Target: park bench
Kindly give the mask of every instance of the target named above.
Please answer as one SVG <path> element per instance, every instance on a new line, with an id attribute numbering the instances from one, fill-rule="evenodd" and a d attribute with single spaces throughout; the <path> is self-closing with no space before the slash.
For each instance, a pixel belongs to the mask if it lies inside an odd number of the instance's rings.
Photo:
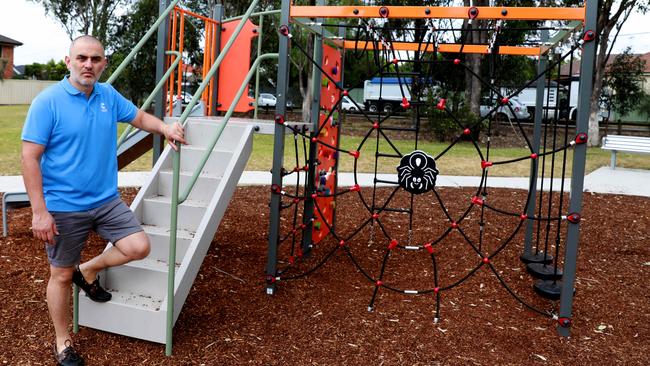
<path id="1" fill-rule="evenodd" d="M 7 217 L 7 212 L 9 208 L 17 208 L 29 206 L 29 199 L 27 193 L 23 192 L 5 192 L 2 199 L 2 208 L 3 230 L 3 236 L 6 237 L 8 232 Z"/>
<path id="2" fill-rule="evenodd" d="M 603 137 L 601 147 L 602 149 L 611 151 L 611 169 L 615 169 L 616 163 L 616 156 L 617 152 L 643 153 L 650 154 L 650 138 L 647 137 L 616 135 L 607 135 Z"/>

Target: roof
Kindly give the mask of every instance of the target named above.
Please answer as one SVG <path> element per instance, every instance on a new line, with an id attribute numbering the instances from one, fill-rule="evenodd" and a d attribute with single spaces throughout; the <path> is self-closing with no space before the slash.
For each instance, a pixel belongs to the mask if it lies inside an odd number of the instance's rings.
<path id="1" fill-rule="evenodd" d="M 2 35 L 0 35 L 0 44 L 7 44 L 16 46 L 20 46 L 24 44 L 23 43 Z"/>
<path id="2" fill-rule="evenodd" d="M 645 67 L 643 73 L 650 73 L 650 52 L 643 54 L 634 54 L 634 56 L 638 56 L 640 59 L 645 61 Z M 572 71 L 573 75 L 580 75 L 580 60 L 576 60 L 573 62 Z M 566 76 L 569 72 L 569 64 L 564 64 L 561 68 L 561 73 Z M 619 54 L 611 54 L 608 60 L 607 65 L 609 66 L 618 55 Z"/>

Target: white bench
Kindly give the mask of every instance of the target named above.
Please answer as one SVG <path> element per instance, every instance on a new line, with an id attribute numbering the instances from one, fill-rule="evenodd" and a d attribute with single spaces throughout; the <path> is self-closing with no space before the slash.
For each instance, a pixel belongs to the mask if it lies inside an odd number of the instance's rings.
<path id="1" fill-rule="evenodd" d="M 9 208 L 15 208 L 26 207 L 30 205 L 28 196 L 26 192 L 7 192 L 3 194 L 2 203 L 3 230 L 3 236 L 6 237 L 8 232 L 8 220 L 7 216 Z"/>
<path id="2" fill-rule="evenodd" d="M 641 153 L 650 154 L 650 138 L 648 137 L 613 135 L 607 135 L 602 138 L 601 149 L 612 151 L 611 152 L 611 168 L 615 170 L 616 162 L 616 153 L 620 152 Z"/>

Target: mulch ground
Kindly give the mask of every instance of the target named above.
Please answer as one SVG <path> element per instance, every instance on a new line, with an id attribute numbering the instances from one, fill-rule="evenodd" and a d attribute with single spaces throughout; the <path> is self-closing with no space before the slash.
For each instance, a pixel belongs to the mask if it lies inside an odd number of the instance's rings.
<path id="1" fill-rule="evenodd" d="M 300 280 L 278 282 L 275 296 L 265 295 L 265 275 L 269 187 L 238 187 L 174 329 L 174 356 L 165 358 L 164 346 L 83 327 L 74 340 L 89 365 L 512 365 L 646 365 L 650 363 L 650 294 L 648 283 L 650 269 L 650 199 L 615 195 L 585 194 L 571 338 L 558 337 L 555 321 L 526 308 L 512 297 L 485 265 L 460 285 L 441 293 L 440 322 L 434 323 L 436 304 L 434 295 L 404 295 L 380 287 L 373 312 L 366 311 L 375 286 L 357 270 L 343 250 L 337 250 L 321 269 Z M 52 364 L 51 347 L 53 335 L 45 300 L 48 266 L 42 243 L 35 242 L 30 232 L 31 210 L 24 208 L 10 212 L 10 237 L 0 239 L 0 362 L 9 365 L 33 365 Z M 430 288 L 433 280 L 431 258 L 423 251 L 397 250 L 388 258 L 383 279 L 388 284 L 407 289 Z M 518 259 L 522 249 L 521 232 L 491 263 L 511 289 L 529 305 L 545 310 L 557 310 L 557 303 L 539 298 L 532 290 L 532 280 Z M 436 247 L 441 286 L 450 285 L 480 261 L 457 231 Z M 387 244 L 378 231 L 363 230 L 347 244 L 361 267 L 378 276 Z M 436 237 L 448 227 L 438 204 L 424 201 L 415 204 L 417 214 L 411 241 L 419 243 Z M 517 220 L 486 212 L 483 250 L 490 252 L 516 227 Z M 337 203 L 339 232 L 346 236 L 361 222 L 365 209 L 358 199 L 342 196 Z M 518 211 L 526 192 L 511 190 L 493 190 L 489 196 L 490 204 Z M 453 216 L 464 209 L 473 189 L 439 189 L 448 210 Z M 337 244 L 330 239 L 316 246 L 313 256 L 287 269 L 287 277 L 310 268 Z M 383 216 L 389 234 L 404 243 L 408 242 L 406 215 L 394 213 Z M 471 240 L 478 242 L 478 213 L 474 211 L 460 224 Z M 104 243 L 93 235 L 84 254 L 86 259 L 102 250 Z M 282 250 L 281 268 L 286 267 L 288 242 Z M 398 206 L 407 204 L 404 197 L 395 197 L 391 204 Z M 126 202 L 133 198 L 135 189 L 122 191 Z M 291 226 L 291 218 L 285 215 L 283 225 Z M 389 192 L 383 190 L 378 197 L 386 197 Z"/>

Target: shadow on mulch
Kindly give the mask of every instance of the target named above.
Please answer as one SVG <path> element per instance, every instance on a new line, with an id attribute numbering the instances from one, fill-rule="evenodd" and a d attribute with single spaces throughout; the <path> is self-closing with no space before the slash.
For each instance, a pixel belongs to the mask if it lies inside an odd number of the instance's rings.
<path id="1" fill-rule="evenodd" d="M 435 302 L 434 295 L 404 295 L 380 288 L 373 313 L 366 311 L 375 285 L 363 277 L 344 253 L 338 250 L 322 268 L 304 279 L 278 282 L 276 296 L 265 295 L 265 275 L 269 187 L 238 187 L 174 329 L 174 356 L 164 357 L 164 346 L 83 327 L 75 340 L 88 365 L 422 365 L 600 365 L 607 364 L 644 365 L 650 363 L 650 294 L 647 283 L 650 273 L 650 199 L 610 195 L 585 194 L 571 338 L 558 337 L 553 320 L 526 309 L 505 290 L 492 272 L 483 267 L 466 281 L 441 295 L 441 320 L 434 324 Z M 42 243 L 35 242 L 30 233 L 31 213 L 29 208 L 10 211 L 10 236 L 0 240 L 0 363 L 11 365 L 52 364 L 50 347 L 53 337 L 45 300 L 48 266 Z M 517 257 L 521 252 L 521 234 L 491 263 L 512 289 L 528 303 L 545 310 L 557 309 L 557 303 L 538 298 L 531 289 L 532 280 Z M 386 263 L 385 282 L 408 288 L 431 288 L 431 259 L 426 255 L 397 250 Z M 467 259 L 468 248 L 459 236 L 450 235 L 449 244 L 438 248 L 442 286 L 452 283 L 479 259 Z M 385 248 L 377 235 L 371 244 L 367 231 L 348 244 L 361 266 L 374 276 L 379 273 Z M 366 209 L 356 200 L 340 199 L 337 206 L 340 231 L 355 227 L 356 214 Z M 489 199 L 504 208 L 525 198 L 525 191 L 493 190 Z M 326 241 L 317 247 L 312 258 L 288 272 L 309 268 L 337 243 Z M 498 247 L 499 236 L 512 228 L 506 224 L 486 228 L 486 246 Z M 415 222 L 412 241 L 427 237 L 419 229 L 438 231 L 436 220 Z M 451 211 L 455 202 L 474 193 L 472 189 L 445 189 Z M 102 250 L 104 242 L 93 235 L 84 254 L 86 259 Z M 479 217 L 467 218 L 467 235 L 477 236 L 477 226 L 470 223 Z M 121 191 L 127 203 L 134 197 L 135 189 Z M 386 215 L 385 222 L 400 226 L 400 218 Z M 424 218 L 436 217 L 425 210 L 437 208 L 422 206 Z"/>

